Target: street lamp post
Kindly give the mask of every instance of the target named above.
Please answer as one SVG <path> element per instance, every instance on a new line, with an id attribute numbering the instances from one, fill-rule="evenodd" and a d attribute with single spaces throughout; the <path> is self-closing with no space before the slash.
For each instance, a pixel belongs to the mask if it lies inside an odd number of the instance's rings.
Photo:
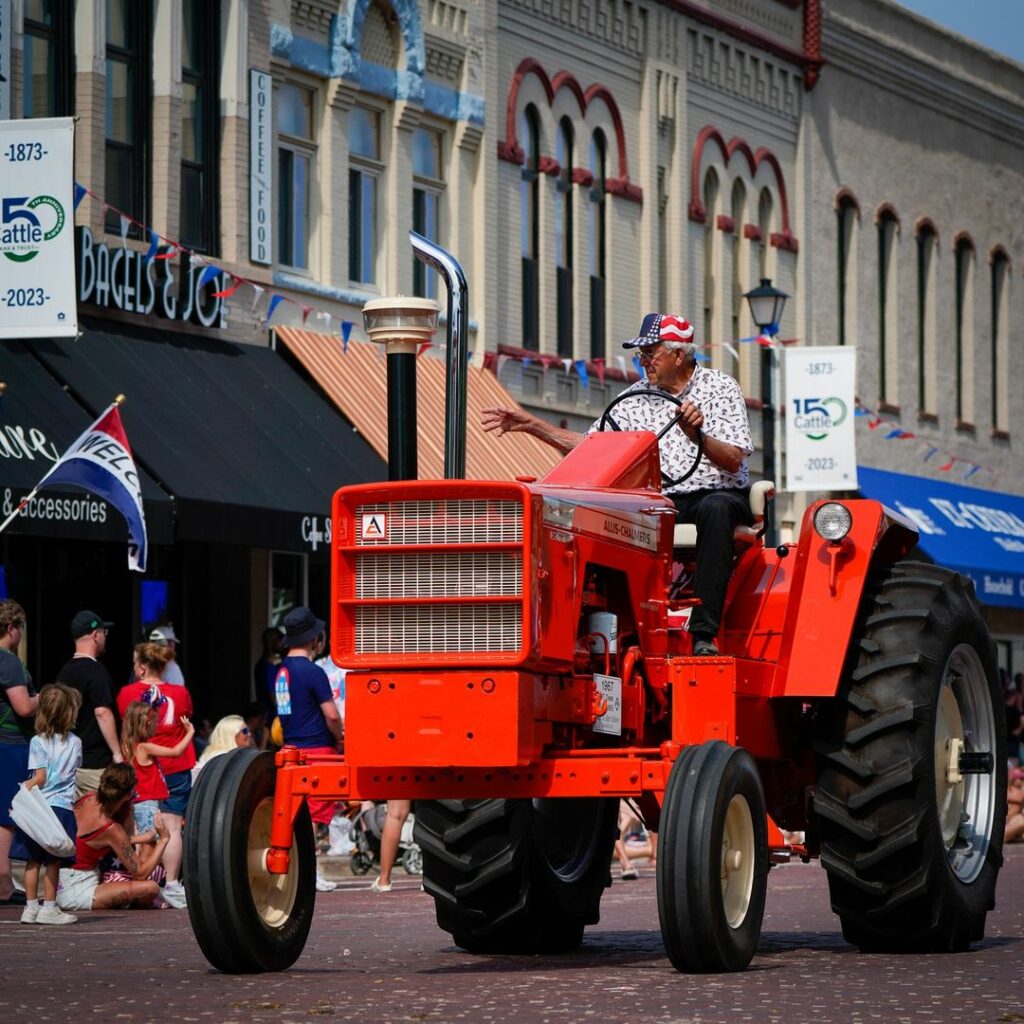
<path id="1" fill-rule="evenodd" d="M 762 465 L 764 478 L 774 481 L 776 472 L 775 457 L 775 428 L 776 416 L 773 397 L 774 349 L 766 344 L 762 349 L 761 360 L 762 440 Z M 769 278 L 762 278 L 760 285 L 744 294 L 749 304 L 752 317 L 761 334 L 770 338 L 776 335 L 788 295 L 773 286 Z M 768 523 L 766 531 L 766 543 L 775 544 L 775 523 Z"/>

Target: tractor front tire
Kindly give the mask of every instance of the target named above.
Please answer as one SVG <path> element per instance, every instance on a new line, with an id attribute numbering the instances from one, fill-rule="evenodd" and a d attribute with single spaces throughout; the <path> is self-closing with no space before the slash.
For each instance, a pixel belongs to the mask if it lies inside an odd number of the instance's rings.
<path id="1" fill-rule="evenodd" d="M 1001 864 L 1006 805 L 1006 756 L 1004 728 L 994 649 L 967 577 L 925 563 L 901 562 L 869 578 L 844 683 L 832 707 L 824 709 L 818 741 L 819 768 L 814 807 L 821 834 L 821 861 L 828 874 L 831 900 L 847 941 L 867 952 L 921 952 L 962 951 L 983 937 L 986 914 L 993 907 L 996 879 Z"/>
<path id="2" fill-rule="evenodd" d="M 190 797 L 184 839 L 183 873 L 190 919 L 201 950 L 213 967 L 226 973 L 252 973 L 285 970 L 295 962 L 304 947 L 311 924 L 315 900 L 315 853 L 311 820 L 305 802 L 296 817 L 288 873 L 272 874 L 265 868 L 265 855 L 269 847 L 276 775 L 273 753 L 243 748 L 214 759 L 204 768 Z"/>
<path id="3" fill-rule="evenodd" d="M 456 945 L 472 953 L 561 953 L 580 946 L 585 925 L 598 922 L 600 897 L 610 882 L 610 861 L 617 833 L 617 799 L 561 799 L 529 800 L 508 799 L 419 801 L 416 805 L 415 839 L 422 852 L 424 888 L 434 898 L 438 926 L 452 935 Z"/>
<path id="4" fill-rule="evenodd" d="M 716 740 L 684 749 L 674 762 L 666 788 L 658 835 L 657 886 L 659 918 L 665 948 L 675 969 L 691 973 L 718 973 L 744 970 L 750 963 L 759 941 L 767 888 L 768 854 L 765 802 L 760 776 L 753 758 L 744 750 Z"/>

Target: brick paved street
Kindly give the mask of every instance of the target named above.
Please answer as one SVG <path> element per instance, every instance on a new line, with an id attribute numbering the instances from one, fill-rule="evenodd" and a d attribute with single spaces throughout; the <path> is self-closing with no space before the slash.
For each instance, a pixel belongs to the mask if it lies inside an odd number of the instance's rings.
<path id="1" fill-rule="evenodd" d="M 840 1022 L 957 1022 L 961 1024 L 1024 1022 L 1024 848 L 1008 848 L 996 912 L 989 916 L 988 937 L 977 950 L 963 955 L 919 957 L 864 957 L 845 944 L 828 906 L 825 876 L 818 864 L 786 866 L 772 871 L 763 940 L 750 970 L 739 976 L 687 977 L 671 970 L 661 947 L 652 869 L 643 866 L 639 882 L 616 881 L 604 899 L 602 924 L 590 930 L 580 953 L 542 958 L 473 957 L 456 950 L 434 924 L 432 902 L 419 892 L 417 880 L 398 875 L 395 892 L 387 896 L 367 892 L 369 878 L 344 878 L 339 892 L 321 896 L 309 944 L 295 968 L 282 975 L 228 977 L 211 972 L 196 946 L 185 913 L 146 911 L 86 914 L 78 925 L 64 928 L 20 926 L 16 910 L 0 910 L 0 946 L 3 962 L 0 1008 L 5 1023 L 81 1020 L 94 1011 L 110 1022 L 296 1022 L 331 1017 L 353 1022 L 569 1022 Z"/>

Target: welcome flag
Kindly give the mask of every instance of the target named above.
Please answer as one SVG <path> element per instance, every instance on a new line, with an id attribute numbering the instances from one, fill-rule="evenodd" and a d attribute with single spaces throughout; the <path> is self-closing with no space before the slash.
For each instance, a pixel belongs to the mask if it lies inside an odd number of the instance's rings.
<path id="1" fill-rule="evenodd" d="M 124 516 L 128 527 L 128 564 L 131 571 L 146 572 L 147 535 L 139 477 L 119 413 L 119 403 L 115 402 L 74 442 L 36 486 L 34 493 L 47 486 L 65 485 L 75 487 L 97 495 L 110 503 Z"/>

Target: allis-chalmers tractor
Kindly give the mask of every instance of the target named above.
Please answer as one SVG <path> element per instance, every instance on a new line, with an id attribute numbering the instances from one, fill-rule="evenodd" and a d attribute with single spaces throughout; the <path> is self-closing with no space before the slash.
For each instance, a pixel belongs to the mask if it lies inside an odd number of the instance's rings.
<path id="1" fill-rule="evenodd" d="M 821 500 L 808 507 L 796 542 L 766 547 L 762 528 L 771 508 L 772 484 L 751 488 L 755 527 L 739 529 L 718 657 L 693 657 L 685 620 L 696 602 L 688 582 L 698 540 L 693 526 L 678 526 L 662 485 L 656 435 L 615 429 L 613 401 L 602 424 L 543 479 L 491 482 L 460 480 L 459 450 L 446 451 L 446 478 L 343 487 L 333 502 L 331 641 L 334 661 L 348 668 L 345 755 L 316 757 L 287 746 L 275 754 L 244 750 L 215 759 L 200 776 L 187 813 L 185 881 L 192 927 L 210 964 L 226 972 L 282 971 L 300 956 L 314 915 L 315 842 L 305 798 L 414 799 L 426 892 L 435 900 L 437 923 L 465 951 L 555 954 L 578 946 L 608 884 L 620 798 L 632 800 L 658 836 L 657 899 L 662 936 L 673 966 L 692 973 L 746 968 L 758 945 L 770 865 L 792 857 L 820 857 L 846 940 L 866 951 L 956 951 L 982 938 L 999 871 L 1005 813 L 1006 759 L 994 650 L 968 578 L 934 565 L 905 560 L 917 541 L 913 524 L 874 500 Z M 416 253 L 442 273 L 448 285 L 449 443 L 465 430 L 465 289 L 460 268 L 446 252 L 415 236 Z M 390 405 L 392 475 L 403 475 L 400 431 L 413 424 L 408 387 L 415 377 L 415 340 L 389 346 L 389 379 L 407 387 Z M 805 843 L 789 845 L 782 831 L 806 833 Z"/>

